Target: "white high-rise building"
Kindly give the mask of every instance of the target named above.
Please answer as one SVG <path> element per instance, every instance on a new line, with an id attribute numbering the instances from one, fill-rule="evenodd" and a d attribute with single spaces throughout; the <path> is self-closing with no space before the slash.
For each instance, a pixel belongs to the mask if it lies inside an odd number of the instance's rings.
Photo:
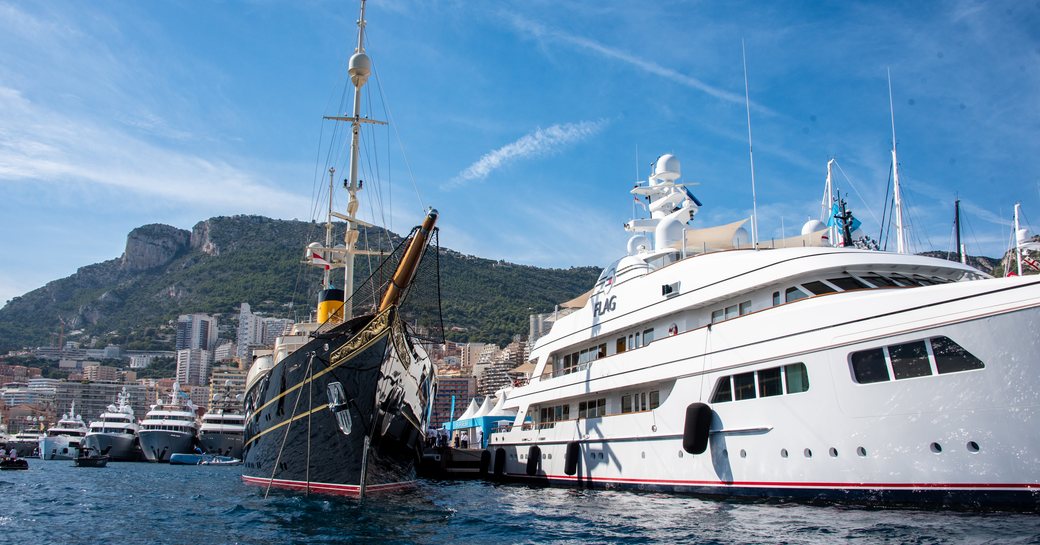
<path id="1" fill-rule="evenodd" d="M 176 349 L 201 349 L 212 351 L 217 340 L 217 321 L 215 317 L 205 314 L 187 314 L 178 317 L 176 333 Z"/>
<path id="2" fill-rule="evenodd" d="M 182 385 L 191 385 L 200 386 L 207 385 L 209 369 L 211 361 L 211 357 L 210 352 L 202 349 L 185 349 L 177 351 L 177 368 L 176 373 L 177 381 Z"/>
<path id="3" fill-rule="evenodd" d="M 242 302 L 240 308 L 238 329 L 237 332 L 237 343 L 236 354 L 240 361 L 248 361 L 250 354 L 250 350 L 252 346 L 262 344 L 262 318 L 252 313 L 248 303 Z"/>

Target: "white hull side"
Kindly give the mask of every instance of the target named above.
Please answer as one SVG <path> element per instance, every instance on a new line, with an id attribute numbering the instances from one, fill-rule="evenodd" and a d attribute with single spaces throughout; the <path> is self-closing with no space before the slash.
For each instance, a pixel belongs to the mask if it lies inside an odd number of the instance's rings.
<path id="1" fill-rule="evenodd" d="M 41 438 L 39 442 L 39 446 L 40 458 L 48 460 L 70 460 L 74 459 L 78 456 L 79 450 L 83 437 L 75 436 L 54 436 Z"/>
<path id="2" fill-rule="evenodd" d="M 936 301 L 924 306 L 911 299 L 899 305 L 862 298 L 862 306 L 878 305 L 906 309 L 879 317 L 861 309 L 865 318 L 836 327 L 814 327 L 810 317 L 769 311 L 735 320 L 728 331 L 725 323 L 653 342 L 641 356 L 595 362 L 574 385 L 591 394 L 660 384 L 661 405 L 652 411 L 558 422 L 551 428 L 493 434 L 490 445 L 493 457 L 500 446 L 506 452 L 505 474 L 510 477 L 695 492 L 709 495 L 824 499 L 890 497 L 913 503 L 1006 503 L 1040 507 L 1040 407 L 1037 400 L 1040 378 L 1034 367 L 1040 360 L 1040 319 L 1035 286 L 1011 295 L 990 297 L 982 303 Z M 854 383 L 847 357 L 854 350 L 947 335 L 985 363 L 985 369 L 868 384 Z M 718 377 L 791 363 L 804 362 L 811 380 L 808 392 L 714 404 L 708 451 L 698 456 L 682 451 L 686 407 L 695 402 L 708 403 Z M 566 448 L 571 441 L 581 445 L 577 475 L 565 475 Z M 544 387 L 529 396 L 544 405 L 569 392 L 565 386 L 552 392 Z M 528 474 L 527 458 L 533 444 L 542 451 L 534 478 Z"/>

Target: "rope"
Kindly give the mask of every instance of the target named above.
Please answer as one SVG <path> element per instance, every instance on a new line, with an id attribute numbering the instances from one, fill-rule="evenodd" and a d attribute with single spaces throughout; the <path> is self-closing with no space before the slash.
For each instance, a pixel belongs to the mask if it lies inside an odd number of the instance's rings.
<path id="1" fill-rule="evenodd" d="M 289 418 L 285 433 L 283 437 L 267 487 L 264 496 L 264 500 L 268 497 L 270 489 L 273 483 L 273 480 L 277 472 L 286 441 L 294 418 L 298 408 L 299 402 L 302 397 L 302 387 L 298 394 L 291 414 Z M 308 361 L 307 375 L 311 374 L 312 365 L 315 353 L 311 352 Z"/>
<path id="2" fill-rule="evenodd" d="M 313 411 L 309 411 L 307 417 L 308 430 L 307 441 L 307 451 L 305 472 L 306 492 L 309 496 L 310 488 L 310 483 L 309 474 L 311 458 L 311 448 L 312 426 L 311 417 L 312 419 Z M 309 365 L 308 371 L 309 393 L 309 407 L 313 408 L 313 372 Z"/>

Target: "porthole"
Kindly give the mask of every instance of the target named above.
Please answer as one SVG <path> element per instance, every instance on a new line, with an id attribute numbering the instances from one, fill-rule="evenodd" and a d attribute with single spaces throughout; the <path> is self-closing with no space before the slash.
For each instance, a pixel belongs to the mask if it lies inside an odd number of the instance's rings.
<path id="1" fill-rule="evenodd" d="M 942 448 L 940 444 L 936 442 L 932 442 L 934 443 L 931 443 L 930 448 L 931 452 L 936 453 L 938 453 L 937 454 L 942 452 Z"/>
<path id="2" fill-rule="evenodd" d="M 739 454 L 741 458 L 746 458 L 747 456 L 746 450 L 745 449 L 741 449 Z"/>
<path id="3" fill-rule="evenodd" d="M 683 457 L 683 452 L 681 449 L 678 453 L 678 457 L 681 458 Z"/>
<path id="4" fill-rule="evenodd" d="M 784 448 L 780 450 L 780 456 L 783 458 L 788 458 L 788 453 L 787 449 Z"/>
<path id="5" fill-rule="evenodd" d="M 552 457 L 551 453 L 547 455 L 548 459 L 552 459 Z"/>
<path id="6" fill-rule="evenodd" d="M 644 451 L 642 452 L 641 453 L 641 458 L 644 459 L 646 458 L 645 453 L 645 451 Z"/>
<path id="7" fill-rule="evenodd" d="M 861 457 L 865 457 L 867 453 L 866 454 L 866 449 L 861 446 L 857 448 L 857 455 Z"/>
<path id="8" fill-rule="evenodd" d="M 656 430 L 658 429 L 656 425 L 652 425 L 651 430 L 654 432 L 658 431 Z"/>
<path id="9" fill-rule="evenodd" d="M 969 452 L 977 453 L 980 449 L 979 444 L 974 441 L 969 441 L 967 444 L 967 448 Z"/>
<path id="10" fill-rule="evenodd" d="M 803 453 L 806 458 L 810 458 L 812 457 L 812 453 L 811 449 L 807 448 L 805 449 L 804 449 Z"/>
<path id="11" fill-rule="evenodd" d="M 838 456 L 838 452 L 836 448 L 832 447 L 829 450 L 829 455 L 832 457 L 836 457 Z"/>

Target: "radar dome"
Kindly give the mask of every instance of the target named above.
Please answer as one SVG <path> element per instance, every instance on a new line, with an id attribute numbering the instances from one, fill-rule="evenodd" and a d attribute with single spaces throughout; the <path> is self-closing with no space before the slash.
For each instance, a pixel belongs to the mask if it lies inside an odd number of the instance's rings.
<path id="1" fill-rule="evenodd" d="M 371 73 L 371 60 L 369 56 L 362 51 L 351 56 L 348 66 L 348 72 L 351 78 L 352 83 L 357 87 L 363 86 L 367 81 Z"/>
<path id="2" fill-rule="evenodd" d="M 678 158 L 671 154 L 664 154 L 658 158 L 655 167 L 654 176 L 667 181 L 674 181 L 681 176 L 681 167 Z"/>
<path id="3" fill-rule="evenodd" d="M 802 226 L 801 231 L 801 235 L 808 235 L 815 232 L 825 229 L 826 225 L 820 220 L 813 219 L 808 221 Z"/>

